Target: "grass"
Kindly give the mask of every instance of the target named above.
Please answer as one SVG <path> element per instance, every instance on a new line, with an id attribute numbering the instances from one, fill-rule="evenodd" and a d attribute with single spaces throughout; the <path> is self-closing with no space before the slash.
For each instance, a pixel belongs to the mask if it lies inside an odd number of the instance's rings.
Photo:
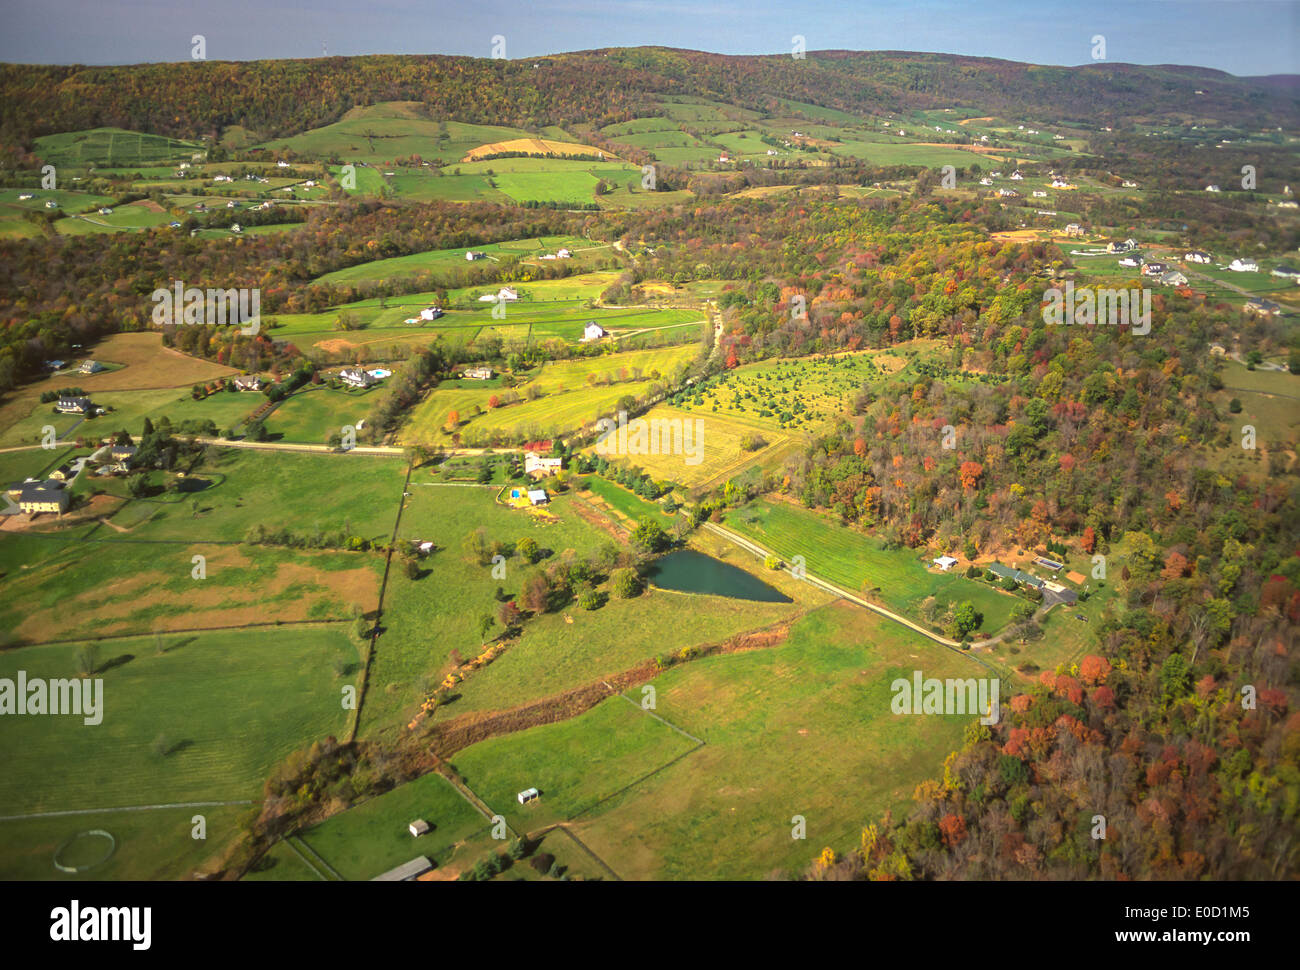
<path id="1" fill-rule="evenodd" d="M 490 824 L 442 775 L 430 774 L 350 808 L 301 833 L 300 839 L 332 868 L 348 880 L 367 880 L 423 854 L 439 867 L 474 856 L 491 844 Z M 407 826 L 417 818 L 431 823 L 431 830 L 419 838 L 411 836 Z"/>
<path id="2" fill-rule="evenodd" d="M 238 835 L 238 819 L 253 806 L 206 806 L 134 812 L 94 812 L 81 815 L 0 821 L 0 878 L 9 881 L 147 881 L 184 879 L 203 867 L 205 860 Z M 54 854 L 68 839 L 91 830 L 107 831 L 117 843 L 108 861 L 83 873 L 71 874 L 61 872 L 53 865 Z M 207 839 L 193 839 L 194 815 L 205 816 Z"/>
<path id="3" fill-rule="evenodd" d="M 760 878 L 775 870 L 795 870 L 810 862 L 825 844 L 843 852 L 856 846 L 860 829 L 887 809 L 902 810 L 918 781 L 938 774 L 944 756 L 959 744 L 965 717 L 896 717 L 889 708 L 891 682 L 920 668 L 928 676 L 978 676 L 978 668 L 954 654 L 858 609 L 839 604 L 816 611 L 796 622 L 787 641 L 775 647 L 702 659 L 670 669 L 655 680 L 657 714 L 707 743 L 649 778 L 644 778 L 693 744 L 622 698 L 612 698 L 574 720 L 476 744 L 452 759 L 472 788 L 514 825 L 531 827 L 576 813 L 575 833 L 624 878 Z M 540 802 L 521 808 L 513 793 L 530 785 L 542 790 Z M 808 840 L 791 839 L 792 815 L 807 819 Z M 634 787 L 602 804 L 595 804 L 628 784 Z M 640 690 L 628 692 L 639 703 Z"/>
<path id="4" fill-rule="evenodd" d="M 451 436 L 445 429 L 451 412 L 458 412 L 463 435 L 467 427 L 482 435 L 528 432 L 533 440 L 581 427 L 610 412 L 623 395 L 643 395 L 656 370 L 664 379 L 696 357 L 696 347 L 690 344 L 546 363 L 531 380 L 515 389 L 522 399 L 520 403 L 489 410 L 489 399 L 502 393 L 499 388 L 435 388 L 414 410 L 399 434 L 403 443 L 446 444 Z M 533 387 L 542 396 L 527 401 L 527 387 Z M 608 384 L 588 383 L 589 379 L 612 381 Z M 643 379 L 635 379 L 639 369 Z"/>
<path id="5" fill-rule="evenodd" d="M 796 554 L 804 556 L 807 572 L 858 593 L 879 589 L 872 597 L 883 605 L 914 620 L 920 620 L 920 603 L 928 596 L 936 597 L 941 615 L 947 603 L 956 605 L 969 600 L 984 617 L 981 630 L 992 633 L 1004 626 L 1020 599 L 954 573 L 934 573 L 921 564 L 922 557 L 912 550 L 885 550 L 876 539 L 832 522 L 817 513 L 778 502 L 762 500 L 726 515 L 725 526 L 750 538 L 790 562 Z"/>
<path id="6" fill-rule="evenodd" d="M 495 812 L 502 814 L 516 831 L 525 832 L 568 819 L 696 747 L 695 743 L 620 697 L 611 697 L 577 719 L 538 727 L 475 744 L 453 756 L 452 765 L 467 785 Z M 520 806 L 515 794 L 532 786 L 539 789 L 541 798 Z"/>
<path id="7" fill-rule="evenodd" d="M 0 628 L 9 644 L 27 644 L 229 626 L 350 618 L 353 603 L 367 611 L 375 608 L 384 559 L 376 553 L 310 552 L 251 546 L 119 541 L 122 537 L 100 525 L 99 534 L 116 536 L 113 541 L 95 542 L 77 541 L 86 535 L 85 528 L 49 535 L 0 535 L 0 561 L 5 571 L 6 597 L 0 603 Z M 206 576 L 195 576 L 195 555 L 203 556 Z"/>
<path id="8" fill-rule="evenodd" d="M 339 156 L 346 162 L 364 161 L 377 165 L 386 161 L 415 155 L 450 162 L 458 161 L 469 151 L 482 144 L 528 136 L 522 130 L 498 126 L 480 125 L 449 121 L 444 128 L 423 114 L 422 106 L 415 102 L 383 102 L 372 105 L 354 107 L 340 121 L 287 138 L 273 140 L 258 146 L 275 150 L 290 149 L 300 155 L 311 157 Z"/>
<path id="9" fill-rule="evenodd" d="M 773 431 L 769 424 L 741 415 L 715 416 L 706 412 L 686 411 L 659 404 L 643 416 L 648 421 L 681 421 L 684 429 L 689 426 L 694 430 L 690 449 L 684 454 L 608 455 L 609 459 L 615 463 L 637 467 L 659 480 L 670 481 L 689 488 L 697 488 L 726 481 L 756 464 L 770 470 L 801 447 L 805 439 L 803 434 Z M 741 440 L 754 435 L 760 436 L 768 445 L 751 452 L 742 449 Z M 588 454 L 599 454 L 594 445 L 587 449 Z M 611 436 L 607 443 L 612 446 L 617 440 Z"/>
<path id="10" fill-rule="evenodd" d="M 319 444 L 323 443 L 333 434 L 341 434 L 344 426 L 356 426 L 365 416 L 371 405 L 370 392 L 359 394 L 322 386 L 298 392 L 286 399 L 267 416 L 265 423 L 270 439 L 280 441 Z"/>
<path id="11" fill-rule="evenodd" d="M 469 562 L 462 553 L 462 540 L 481 526 L 490 541 L 502 541 L 513 547 L 521 537 L 532 536 L 540 547 L 559 553 L 571 548 L 583 556 L 613 541 L 569 512 L 567 497 L 558 496 L 551 505 L 559 521 L 546 523 L 522 511 L 512 510 L 493 501 L 497 489 L 419 484 L 434 478 L 422 468 L 413 479 L 401 522 L 399 539 L 433 541 L 439 550 L 420 564 L 426 573 L 419 579 L 409 579 L 401 569 L 391 570 L 385 599 L 384 632 L 377 645 L 361 720 L 361 732 L 364 736 L 402 726 L 414 715 L 429 689 L 446 675 L 450 650 L 457 649 L 467 659 L 481 653 L 482 643 L 476 621 L 485 613 L 495 617 L 500 604 L 492 596 L 498 585 L 514 592 L 521 587 L 524 565 L 518 557 L 507 560 L 505 579 L 493 578 L 491 567 Z M 489 636 L 500 634 L 502 628 L 495 626 Z"/>
<path id="12" fill-rule="evenodd" d="M 592 475 L 579 481 L 578 487 L 584 488 L 598 497 L 606 504 L 623 516 L 632 528 L 644 518 L 650 518 L 657 522 L 667 530 L 678 521 L 677 516 L 666 514 L 658 503 L 645 500 L 618 484 L 596 475 Z"/>
<path id="13" fill-rule="evenodd" d="M 225 801 L 258 797 L 269 770 L 292 751 L 343 729 L 347 715 L 341 704 L 341 687 L 352 679 L 335 677 L 331 667 L 337 660 L 358 669 L 358 655 L 344 627 L 318 627 L 298 630 L 276 629 L 164 636 L 161 655 L 152 637 L 117 641 L 100 649 L 101 665 L 95 676 L 103 679 L 103 723 L 88 726 L 76 716 L 13 717 L 7 727 L 9 753 L 5 772 L 0 777 L 0 815 L 202 800 Z M 0 654 L 0 676 L 15 678 L 21 669 L 31 678 L 76 678 L 75 647 L 65 645 L 13 649 Z M 170 747 L 165 755 L 155 749 L 160 736 Z"/>
<path id="14" fill-rule="evenodd" d="M 157 507 L 149 521 L 133 530 L 129 538 L 177 541 L 241 541 L 251 527 L 260 523 L 274 530 L 287 525 L 300 533 L 349 529 L 350 534 L 386 542 L 391 532 L 406 468 L 402 460 L 367 456 L 279 453 L 212 447 L 207 460 L 190 477 L 195 483 L 188 487 L 207 486 L 195 492 L 171 493 L 140 501 Z"/>
<path id="15" fill-rule="evenodd" d="M 326 283 L 337 283 L 360 280 L 383 281 L 413 277 L 437 271 L 459 270 L 471 265 L 466 259 L 466 253 L 471 250 L 488 254 L 488 261 L 512 258 L 535 258 L 546 253 L 554 253 L 560 248 L 579 249 L 591 246 L 590 241 L 574 236 L 549 236 L 485 244 L 478 246 L 428 251 L 363 263 L 323 275 L 315 282 Z"/>
<path id="16" fill-rule="evenodd" d="M 162 162 L 189 160 L 192 154 L 203 149 L 199 144 L 160 136 L 110 127 L 105 127 L 43 136 L 35 139 L 35 151 L 44 163 L 52 164 L 59 168 L 81 168 L 91 165 L 102 165 L 106 167 L 127 167 L 141 165 L 156 165 Z"/>

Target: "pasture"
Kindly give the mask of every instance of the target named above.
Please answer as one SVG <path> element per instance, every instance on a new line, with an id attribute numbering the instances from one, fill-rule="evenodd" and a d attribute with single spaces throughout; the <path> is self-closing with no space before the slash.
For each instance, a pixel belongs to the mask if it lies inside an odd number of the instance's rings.
<path id="1" fill-rule="evenodd" d="M 459 752 L 452 761 L 471 787 L 516 827 L 532 827 L 570 817 L 575 833 L 624 878 L 761 878 L 772 872 L 801 869 L 827 844 L 842 852 L 855 848 L 860 830 L 887 809 L 904 809 L 917 782 L 938 774 L 944 756 L 958 745 L 968 717 L 897 717 L 890 710 L 890 682 L 919 668 L 928 676 L 980 676 L 977 665 L 862 610 L 837 603 L 804 616 L 793 625 L 787 640 L 774 646 L 697 660 L 671 668 L 655 679 L 657 715 L 706 742 L 702 748 L 640 709 L 641 691 L 635 688 L 572 720 L 486 741 Z M 529 785 L 542 790 L 540 801 L 519 807 L 512 794 Z M 792 815 L 806 818 L 807 840 L 791 839 Z"/>
<path id="2" fill-rule="evenodd" d="M 921 623 L 920 604 L 927 596 L 935 596 L 941 615 L 947 606 L 969 601 L 984 618 L 980 630 L 993 634 L 1008 622 L 1015 606 L 1024 600 L 953 572 L 934 572 L 922 563 L 930 558 L 910 549 L 885 550 L 879 540 L 834 522 L 823 515 L 782 502 L 761 500 L 725 515 L 724 526 L 746 536 L 789 562 L 797 555 L 804 556 L 807 572 L 856 593 L 866 594 L 888 608 Z"/>
<path id="3" fill-rule="evenodd" d="M 205 800 L 257 799 L 269 770 L 292 751 L 343 729 L 347 713 L 340 702 L 342 685 L 352 683 L 360 664 L 345 624 L 296 629 L 262 629 L 152 636 L 102 643 L 95 677 L 102 678 L 102 722 L 91 726 L 75 715 L 7 718 L 7 769 L 0 778 L 0 815 Z M 76 644 L 11 649 L 0 654 L 0 676 L 56 679 L 77 678 Z M 10 823 L 0 821 L 0 839 L 4 839 Z M 58 828 L 84 824 L 63 819 Z"/>
<path id="4" fill-rule="evenodd" d="M 253 806 L 235 805 L 160 809 L 148 811 L 98 812 L 65 816 L 0 820 L 0 878 L 9 881 L 168 881 L 184 879 L 203 869 L 206 859 L 240 836 L 238 822 Z M 85 872 L 70 874 L 56 870 L 53 861 L 56 851 L 69 840 L 94 829 L 109 832 L 116 845 L 110 858 Z M 202 814 L 206 822 L 206 841 L 193 838 L 193 816 Z M 86 789 L 87 801 L 97 805 L 94 790 Z M 94 858 L 100 854 L 99 847 L 94 847 Z"/>
<path id="5" fill-rule="evenodd" d="M 203 151 L 201 144 L 111 127 L 105 127 L 43 136 L 35 139 L 35 152 L 45 164 L 53 164 L 59 169 L 84 168 L 102 165 L 109 168 L 157 165 L 172 161 L 188 161 L 196 153 Z"/>
<path id="6" fill-rule="evenodd" d="M 443 776 L 433 773 L 404 784 L 391 791 L 362 802 L 300 833 L 298 838 L 346 880 L 367 880 L 423 854 L 441 868 L 453 862 L 471 861 L 491 846 L 490 824 Z M 431 830 L 421 837 L 412 837 L 407 827 L 415 818 L 430 822 Z M 273 868 L 264 873 L 269 878 L 276 878 Z"/>
<path id="7" fill-rule="evenodd" d="M 190 485 L 133 503 L 153 509 L 146 520 L 130 528 L 129 538 L 173 541 L 239 541 L 258 523 L 273 529 L 289 526 L 302 534 L 343 531 L 375 541 L 386 542 L 392 530 L 406 469 L 402 459 L 355 455 L 282 453 L 212 446 L 204 463 L 187 476 Z"/>
<path id="8" fill-rule="evenodd" d="M 353 607 L 368 611 L 375 608 L 384 562 L 376 553 L 312 552 L 259 546 L 132 542 L 101 525 L 96 536 L 105 541 L 78 541 L 88 536 L 85 526 L 51 535 L 18 536 L 0 533 L 0 563 L 4 564 L 7 594 L 0 606 L 0 624 L 6 644 L 28 644 L 256 624 L 351 619 Z M 195 577 L 195 555 L 202 555 L 205 577 Z"/>

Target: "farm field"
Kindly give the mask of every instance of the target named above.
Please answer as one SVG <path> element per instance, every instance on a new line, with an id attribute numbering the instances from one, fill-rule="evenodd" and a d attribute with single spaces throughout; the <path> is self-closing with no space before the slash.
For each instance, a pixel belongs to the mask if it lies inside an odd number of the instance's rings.
<path id="1" fill-rule="evenodd" d="M 614 541 L 572 512 L 568 496 L 554 496 L 550 509 L 556 518 L 550 522 L 494 502 L 500 486 L 481 487 L 431 484 L 434 476 L 417 473 L 410 484 L 397 539 L 434 542 L 438 550 L 421 562 L 421 576 L 410 580 L 401 569 L 392 571 L 385 599 L 384 632 L 374 658 L 360 722 L 360 735 L 366 737 L 407 724 L 428 692 L 450 671 L 448 655 L 455 648 L 467 659 L 480 654 L 484 642 L 475 628 L 480 615 L 496 616 L 499 605 L 492 594 L 498 586 L 518 592 L 526 566 L 517 556 L 506 561 L 506 579 L 493 579 L 491 567 L 468 560 L 461 549 L 466 536 L 482 527 L 489 541 L 502 541 L 513 547 L 521 537 L 532 536 L 541 548 L 557 554 L 573 549 L 578 555 L 589 555 Z M 488 635 L 496 636 L 502 631 L 497 624 Z M 430 640 L 430 630 L 437 630 L 437 640 Z"/>
<path id="2" fill-rule="evenodd" d="M 801 434 L 775 431 L 761 421 L 740 415 L 715 416 L 706 412 L 684 410 L 658 404 L 643 416 L 646 421 L 682 422 L 683 431 L 688 426 L 693 429 L 692 447 L 687 454 L 636 454 L 607 456 L 612 462 L 639 468 L 656 478 L 694 489 L 723 482 L 755 466 L 773 468 L 804 445 L 806 438 Z M 740 442 L 753 436 L 760 436 L 767 444 L 753 451 L 746 451 Z M 596 455 L 602 454 L 594 444 L 586 449 L 586 453 Z"/>
<path id="3" fill-rule="evenodd" d="M 194 154 L 203 151 L 201 144 L 112 127 L 104 127 L 43 136 L 36 139 L 36 150 L 44 161 L 59 168 L 78 169 L 102 165 L 108 168 L 158 164 L 171 161 L 189 161 Z"/>
<path id="4" fill-rule="evenodd" d="M 469 788 L 494 811 L 502 814 L 516 831 L 527 832 L 574 817 L 648 774 L 690 752 L 698 745 L 642 710 L 638 704 L 620 696 L 607 699 L 579 718 L 529 729 L 504 737 L 482 741 L 454 755 L 450 762 Z M 528 786 L 540 789 L 540 799 L 519 806 L 514 795 Z"/>
<path id="5" fill-rule="evenodd" d="M 132 527 L 129 538 L 173 541 L 242 541 L 250 528 L 260 524 L 273 531 L 290 524 L 299 534 L 345 530 L 373 541 L 386 542 L 393 526 L 406 469 L 401 459 L 354 455 L 279 453 L 216 446 L 209 449 L 207 461 L 190 475 L 189 490 L 135 501 L 155 508 L 147 521 Z M 314 483 L 310 492 L 302 488 L 303 482 Z"/>
<path id="6" fill-rule="evenodd" d="M 847 412 L 853 398 L 863 383 L 879 383 L 894 375 L 915 373 L 914 362 L 928 362 L 937 356 L 933 341 L 916 341 L 884 351 L 863 351 L 832 356 L 773 361 L 744 365 L 677 396 L 678 406 L 701 416 L 717 415 L 721 420 L 737 419 L 756 428 L 814 432 L 822 429 Z"/>
<path id="7" fill-rule="evenodd" d="M 891 682 L 921 668 L 927 676 L 980 676 L 977 665 L 860 609 L 834 603 L 798 620 L 784 643 L 737 654 L 708 657 L 672 668 L 654 680 L 658 715 L 706 743 L 656 774 L 644 777 L 693 743 L 639 709 L 640 689 L 631 690 L 570 721 L 474 745 L 452 759 L 470 787 L 515 826 L 534 826 L 568 816 L 576 834 L 623 878 L 763 878 L 771 872 L 801 868 L 822 845 L 846 851 L 856 845 L 863 821 L 907 805 L 914 788 L 959 741 L 969 717 L 898 718 L 889 708 Z M 543 790 L 540 802 L 519 807 L 510 796 L 524 783 Z M 791 840 L 791 817 L 798 813 L 807 819 L 808 843 Z M 597 769 L 579 773 L 573 761 L 594 751 Z M 635 732 L 637 717 L 657 726 Z M 626 793 L 600 801 L 627 785 Z"/>
<path id="8" fill-rule="evenodd" d="M 657 371 L 666 377 L 695 358 L 697 351 L 692 344 L 547 363 L 529 382 L 515 389 L 523 402 L 489 411 L 489 398 L 502 392 L 498 389 L 435 388 L 414 410 L 399 436 L 402 442 L 436 444 L 451 441 L 445 429 L 451 412 L 456 411 L 462 423 L 461 435 L 468 429 L 483 435 L 515 431 L 528 433 L 532 441 L 582 426 L 611 411 L 618 399 L 627 394 L 643 394 Z M 529 386 L 535 388 L 542 395 L 532 402 L 526 399 Z M 610 378 L 608 386 L 587 383 L 591 380 Z M 642 372 L 642 379 L 637 381 L 637 370 Z"/>
<path id="9" fill-rule="evenodd" d="M 125 812 L 93 812 L 69 816 L 0 820 L 0 878 L 9 881 L 127 881 L 182 880 L 203 869 L 206 859 L 239 836 L 238 820 L 253 807 L 246 805 L 171 808 Z M 53 863 L 57 851 L 70 840 L 77 840 L 64 851 L 69 854 L 86 851 L 81 863 L 89 864 L 100 858 L 107 844 L 84 834 L 96 830 L 108 832 L 115 844 L 112 855 L 101 864 L 76 874 L 60 872 Z M 193 839 L 194 815 L 203 814 L 206 824 L 207 840 Z M 61 857 L 65 864 L 78 864 L 78 859 Z M 93 797 L 93 789 L 85 793 Z"/>
<path id="10" fill-rule="evenodd" d="M 776 553 L 788 562 L 796 555 L 804 556 L 808 572 L 857 593 L 878 590 L 873 597 L 888 608 L 920 623 L 919 605 L 927 596 L 935 596 L 941 614 L 947 605 L 970 601 L 984 617 L 980 630 L 993 634 L 1008 622 L 1015 606 L 1023 600 L 956 574 L 928 570 L 917 553 L 909 550 L 884 550 L 876 539 L 836 524 L 818 514 L 780 502 L 760 500 L 725 516 L 724 525 Z"/>
<path id="11" fill-rule="evenodd" d="M 170 634 L 106 642 L 99 647 L 100 666 L 95 676 L 103 679 L 103 723 L 90 726 L 74 715 L 16 718 L 6 727 L 11 750 L 0 785 L 0 815 L 203 800 L 226 801 L 257 798 L 269 769 L 292 751 L 343 729 L 346 712 L 340 702 L 342 684 L 352 683 L 360 659 L 344 624 L 300 629 L 267 628 L 209 633 Z M 0 654 L 0 676 L 14 678 L 21 668 L 29 678 L 77 678 L 76 645 L 67 644 L 6 650 Z M 0 821 L 0 839 L 10 823 Z"/>
<path id="12" fill-rule="evenodd" d="M 232 544 L 210 545 L 172 541 L 165 544 L 123 540 L 115 531 L 100 525 L 94 541 L 80 541 L 88 535 L 84 526 L 52 534 L 0 535 L 0 561 L 6 568 L 7 597 L 0 605 L 0 625 L 8 644 L 28 644 L 254 624 L 353 619 L 353 611 L 374 609 L 385 560 L 377 553 L 314 552 Z M 195 555 L 204 556 L 205 578 L 194 577 Z"/>
<path id="13" fill-rule="evenodd" d="M 441 869 L 452 862 L 465 863 L 494 845 L 490 835 L 491 824 L 444 778 L 436 772 L 407 783 L 387 793 L 362 802 L 302 832 L 298 838 L 346 880 L 367 880 L 423 854 Z M 423 819 L 433 826 L 428 834 L 412 838 L 407 826 L 415 819 Z"/>
<path id="14" fill-rule="evenodd" d="M 361 393 L 322 386 L 293 393 L 266 416 L 265 425 L 269 440 L 296 443 L 323 444 L 333 434 L 342 434 L 343 426 L 351 426 L 355 429 L 365 417 L 372 403 L 376 389 Z"/>
<path id="15" fill-rule="evenodd" d="M 485 143 L 523 137 L 528 133 L 513 128 L 448 121 L 444 126 L 424 116 L 419 102 L 381 102 L 373 105 L 353 107 L 340 121 L 290 137 L 265 142 L 260 146 L 274 150 L 291 150 L 302 156 L 322 158 L 338 155 L 346 162 L 364 161 L 374 164 L 415 154 L 448 162 L 457 161 L 474 148 Z"/>
<path id="16" fill-rule="evenodd" d="M 372 261 L 323 275 L 316 280 L 321 283 L 336 283 L 361 280 L 380 281 L 414 277 L 438 271 L 462 270 L 475 264 L 466 261 L 466 253 L 471 250 L 486 253 L 488 262 L 498 262 L 504 259 L 533 259 L 547 253 L 554 253 L 562 247 L 576 251 L 593 248 L 592 242 L 575 236 L 547 236 L 426 252 Z M 608 248 L 607 244 L 594 244 L 599 248 Z"/>

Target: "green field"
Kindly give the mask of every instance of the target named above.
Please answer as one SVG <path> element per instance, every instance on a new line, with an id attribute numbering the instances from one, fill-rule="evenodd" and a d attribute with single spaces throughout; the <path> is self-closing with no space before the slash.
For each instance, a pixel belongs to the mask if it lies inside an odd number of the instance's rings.
<path id="1" fill-rule="evenodd" d="M 155 507 L 147 523 L 135 527 L 129 538 L 178 541 L 240 541 L 251 527 L 260 524 L 276 529 L 287 526 L 304 533 L 349 529 L 352 534 L 386 542 L 395 517 L 405 471 L 402 460 L 381 457 L 261 452 L 249 449 L 213 447 L 203 465 L 190 476 L 189 490 L 135 501 Z"/>
<path id="2" fill-rule="evenodd" d="M 494 811 L 503 815 L 514 830 L 526 832 L 570 818 L 698 746 L 622 697 L 611 697 L 576 719 L 524 730 L 508 736 L 480 742 L 454 755 L 452 765 L 468 786 Z M 516 793 L 531 786 L 540 789 L 540 798 L 523 806 L 517 802 Z"/>
<path id="3" fill-rule="evenodd" d="M 54 164 L 57 168 L 83 168 L 88 166 L 123 167 L 157 165 L 162 162 L 189 160 L 194 153 L 202 151 L 202 146 L 197 143 L 109 127 L 42 136 L 36 139 L 35 152 L 45 164 Z"/>
<path id="4" fill-rule="evenodd" d="M 230 544 L 221 545 L 135 541 L 99 524 L 32 534 L 0 534 L 0 567 L 5 573 L 6 596 L 0 603 L 0 644 L 39 644 L 81 639 L 296 621 L 351 620 L 353 608 L 374 610 L 385 559 L 377 553 L 312 551 Z M 196 576 L 194 556 L 204 556 L 205 576 Z M 85 541 L 92 529 L 99 541 Z"/>
<path id="5" fill-rule="evenodd" d="M 206 859 L 240 836 L 238 821 L 253 805 L 188 807 L 126 812 L 92 812 L 85 814 L 0 821 L 0 878 L 9 881 L 143 881 L 184 879 L 201 870 Z M 94 830 L 107 831 L 116 844 L 112 854 L 103 864 L 74 875 L 56 870 L 53 860 L 58 849 L 70 840 L 75 840 L 65 852 L 75 852 L 79 843 L 90 842 L 87 863 L 98 859 L 104 849 L 84 834 Z M 203 815 L 206 827 L 206 840 L 193 838 L 195 815 Z M 77 860 L 60 856 L 62 862 L 76 864 Z"/>
<path id="6" fill-rule="evenodd" d="M 623 878 L 761 878 L 772 872 L 802 869 L 828 844 L 842 853 L 856 846 L 860 829 L 887 809 L 901 810 L 919 781 L 938 774 L 944 756 L 958 745 L 967 717 L 896 717 L 889 708 L 891 682 L 920 668 L 928 676 L 981 676 L 976 664 L 860 610 L 839 603 L 799 619 L 785 644 L 734 655 L 711 657 L 678 666 L 655 679 L 657 715 L 706 742 L 702 748 L 638 708 L 643 692 L 635 688 L 572 720 L 480 743 L 457 754 L 453 761 L 472 789 L 518 828 L 573 817 L 573 831 Z M 533 785 L 543 792 L 540 801 L 519 807 L 513 793 Z M 792 817 L 806 818 L 807 840 L 791 839 Z"/>
<path id="7" fill-rule="evenodd" d="M 338 155 L 346 162 L 365 161 L 376 165 L 392 160 L 416 155 L 449 163 L 456 162 L 471 150 L 483 144 L 529 136 L 520 129 L 448 121 L 444 128 L 422 114 L 422 105 L 415 102 L 382 102 L 374 105 L 353 107 L 340 121 L 287 138 L 273 140 L 258 146 L 274 150 L 291 150 L 300 155 L 320 158 Z"/>
<path id="8" fill-rule="evenodd" d="M 269 440 L 293 443 L 323 444 L 334 434 L 342 435 L 344 426 L 351 426 L 354 430 L 365 417 L 377 392 L 374 388 L 364 392 L 319 386 L 297 392 L 286 399 L 266 417 L 265 422 Z"/>
<path id="9" fill-rule="evenodd" d="M 296 629 L 268 629 L 161 636 L 162 653 L 153 637 L 111 641 L 100 646 L 103 723 L 90 726 L 74 715 L 13 717 L 8 720 L 6 770 L 0 777 L 0 815 L 200 800 L 224 801 L 257 798 L 268 771 L 292 751 L 328 734 L 341 734 L 347 715 L 341 704 L 341 687 L 351 682 L 359 666 L 357 651 L 343 625 Z M 30 678 L 77 678 L 74 645 L 17 648 L 0 653 L 0 677 L 15 678 L 21 669 Z M 338 661 L 353 672 L 340 678 L 333 667 Z"/>
<path id="10" fill-rule="evenodd" d="M 379 281 L 414 277 L 441 271 L 460 270 L 476 264 L 466 261 L 466 253 L 470 250 L 486 253 L 488 264 L 510 258 L 527 259 L 555 252 L 560 248 L 568 248 L 574 251 L 591 248 L 593 244 L 588 240 L 573 236 L 549 236 L 430 251 L 368 262 L 323 275 L 316 282 L 335 283 L 360 280 Z M 597 244 L 602 248 L 609 248 L 604 244 Z"/>
<path id="11" fill-rule="evenodd" d="M 490 824 L 442 775 L 430 774 L 359 804 L 303 832 L 299 838 L 347 880 L 367 880 L 423 854 L 441 868 L 453 860 L 471 859 L 491 845 Z M 433 829 L 419 838 L 410 836 L 408 825 L 417 818 L 429 822 Z M 269 870 L 268 877 L 281 878 Z"/>
<path id="12" fill-rule="evenodd" d="M 1022 600 L 960 575 L 932 571 L 922 564 L 923 557 L 910 549 L 885 550 L 876 539 L 832 522 L 816 513 L 786 504 L 762 500 L 726 515 L 725 526 L 756 541 L 789 562 L 797 555 L 804 556 L 807 572 L 857 593 L 878 590 L 873 597 L 883 605 L 914 620 L 920 620 L 919 606 L 927 596 L 935 596 L 942 614 L 946 604 L 970 601 L 983 616 L 982 632 L 994 633 L 1007 623 L 1015 606 Z"/>

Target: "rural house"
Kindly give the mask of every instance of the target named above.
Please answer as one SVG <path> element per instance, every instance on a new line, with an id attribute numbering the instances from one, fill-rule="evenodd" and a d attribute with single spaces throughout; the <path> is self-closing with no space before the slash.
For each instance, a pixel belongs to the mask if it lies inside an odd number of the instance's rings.
<path id="1" fill-rule="evenodd" d="M 600 339 L 608 335 L 606 331 L 598 324 L 594 321 L 588 321 L 584 329 L 583 336 L 580 338 L 581 342 L 588 342 Z"/>
<path id="2" fill-rule="evenodd" d="M 94 360 L 87 360 L 83 362 L 77 372 L 84 375 L 94 374 L 104 370 L 103 365 Z"/>
<path id="3" fill-rule="evenodd" d="M 478 366 L 469 368 L 462 372 L 462 377 L 467 379 L 478 380 L 489 380 L 494 376 L 494 372 L 492 368 L 488 366 Z"/>
<path id="4" fill-rule="evenodd" d="M 376 381 L 369 373 L 360 368 L 346 368 L 339 372 L 338 376 L 341 381 L 350 386 L 355 388 L 364 389 L 371 387 Z"/>
<path id="5" fill-rule="evenodd" d="M 430 321 L 440 318 L 445 314 L 440 307 L 434 306 L 421 309 L 420 315 L 420 319 Z"/>
<path id="6" fill-rule="evenodd" d="M 1230 270 L 1238 272 L 1259 272 L 1259 265 L 1252 259 L 1248 258 L 1236 258 L 1228 265 Z"/>
<path id="7" fill-rule="evenodd" d="M 1245 312 L 1256 315 L 1263 315 L 1276 316 L 1280 314 L 1282 309 L 1280 305 L 1272 301 L 1259 297 L 1255 297 L 1247 300 L 1244 308 Z"/>
<path id="8" fill-rule="evenodd" d="M 62 413 L 77 413 L 88 416 L 94 414 L 95 406 L 89 398 L 83 397 L 60 397 L 56 405 L 56 410 Z"/>
<path id="9" fill-rule="evenodd" d="M 948 571 L 959 561 L 954 557 L 944 555 L 933 560 L 933 564 L 942 571 Z"/>
<path id="10" fill-rule="evenodd" d="M 1271 275 L 1300 282 L 1300 270 L 1286 264 L 1280 264 L 1271 271 Z"/>
<path id="11" fill-rule="evenodd" d="M 34 514 L 53 512 L 61 516 L 69 508 L 70 496 L 61 483 L 52 479 L 42 482 L 28 482 L 23 485 L 18 502 L 20 508 L 23 513 Z"/>
<path id="12" fill-rule="evenodd" d="M 547 457 L 530 453 L 525 455 L 524 464 L 524 470 L 526 474 L 536 477 L 543 477 L 552 475 L 563 468 L 563 459 L 558 457 Z"/>
<path id="13" fill-rule="evenodd" d="M 238 377 L 233 380 L 233 385 L 236 391 L 242 392 L 249 391 L 257 392 L 263 389 L 264 383 L 259 376 L 252 375 L 245 377 Z"/>

